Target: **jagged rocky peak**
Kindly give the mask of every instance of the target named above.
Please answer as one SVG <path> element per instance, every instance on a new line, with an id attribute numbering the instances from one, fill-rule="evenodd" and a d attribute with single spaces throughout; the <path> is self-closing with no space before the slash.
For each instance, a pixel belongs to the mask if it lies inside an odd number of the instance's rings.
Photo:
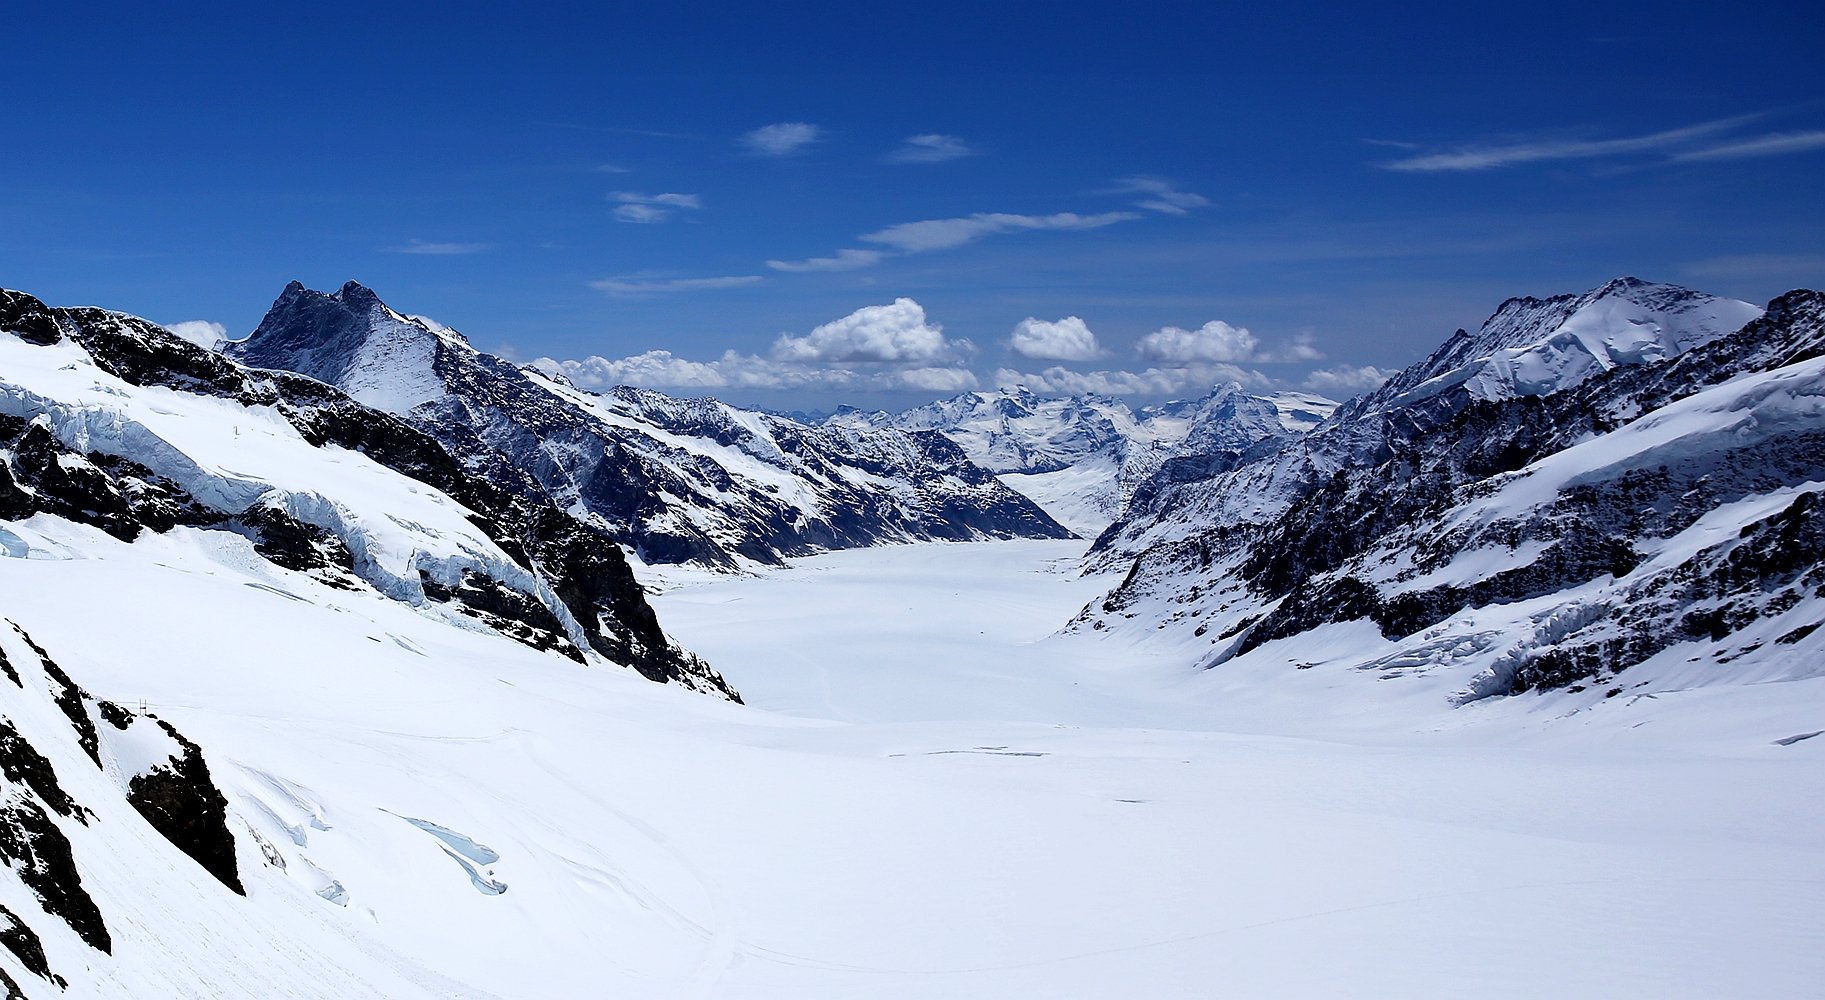
<path id="1" fill-rule="evenodd" d="M 228 354 L 251 365 L 295 371 L 331 383 L 366 404 L 402 417 L 439 442 L 467 471 L 504 493 L 540 506 L 554 505 L 651 562 L 688 562 L 723 570 L 739 569 L 743 560 L 766 565 L 827 549 L 931 538 L 1058 537 L 1069 534 L 1038 507 L 975 467 L 948 442 L 933 443 L 901 431 L 811 427 L 704 399 L 680 399 L 624 386 L 604 395 L 582 390 L 560 378 L 476 351 L 459 335 L 433 321 L 392 311 L 368 289 L 352 283 L 333 295 L 310 291 L 295 283 L 287 288 L 249 339 L 226 347 Z"/>
<path id="2" fill-rule="evenodd" d="M 318 292 L 295 281 L 288 284 L 253 334 L 246 339 L 224 345 L 224 353 L 254 367 L 294 371 L 337 386 L 362 403 L 388 412 L 403 413 L 421 404 L 442 398 L 446 391 L 432 371 L 440 348 L 473 352 L 461 334 L 425 317 L 404 315 L 389 308 L 374 291 L 352 280 L 335 293 Z"/>

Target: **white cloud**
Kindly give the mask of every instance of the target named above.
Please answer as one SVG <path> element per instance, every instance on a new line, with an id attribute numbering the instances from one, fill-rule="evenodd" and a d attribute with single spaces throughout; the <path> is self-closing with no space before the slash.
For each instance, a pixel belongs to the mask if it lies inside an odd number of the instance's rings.
<path id="1" fill-rule="evenodd" d="M 760 283 L 765 279 L 758 275 L 684 279 L 650 280 L 632 276 L 599 280 L 590 282 L 590 287 L 618 296 L 639 295 L 748 286 Z"/>
<path id="2" fill-rule="evenodd" d="M 1248 388 L 1263 391 L 1276 388 L 1278 383 L 1259 372 L 1246 370 L 1227 364 L 1164 368 L 1150 368 L 1142 372 L 1116 371 L 1077 372 L 1060 366 L 1048 368 L 1039 373 L 1026 373 L 1004 368 L 995 373 L 996 387 L 1007 388 L 1023 387 L 1035 392 L 1049 394 L 1083 394 L 1164 396 L 1206 392 L 1219 383 L 1236 382 Z"/>
<path id="3" fill-rule="evenodd" d="M 227 330 L 223 324 L 207 321 L 193 320 L 164 325 L 164 329 L 191 343 L 209 350 L 214 350 L 216 343 L 226 337 Z"/>
<path id="4" fill-rule="evenodd" d="M 1740 126 L 1763 116 L 1758 114 L 1725 119 L 1629 138 L 1596 141 L 1546 140 L 1491 146 L 1470 146 L 1451 152 L 1427 154 L 1379 164 L 1385 169 L 1412 172 L 1471 171 L 1527 162 L 1592 158 L 1659 150 L 1687 144 Z"/>
<path id="5" fill-rule="evenodd" d="M 1672 159 L 1682 161 L 1698 161 L 1736 159 L 1776 155 L 1825 147 L 1825 131 L 1814 131 L 1770 134 L 1714 147 L 1675 154 Z"/>
<path id="6" fill-rule="evenodd" d="M 1082 217 L 1074 213 L 1061 213 L 1045 216 L 1035 216 L 999 213 L 978 213 L 968 217 L 903 223 L 860 237 L 867 241 L 887 245 L 908 253 L 952 248 L 970 243 L 984 236 L 1027 230 L 1089 230 L 1141 217 L 1131 212 L 1112 212 Z"/>
<path id="7" fill-rule="evenodd" d="M 959 137 L 939 134 L 926 134 L 907 137 L 899 147 L 887 155 L 886 160 L 892 163 L 928 163 L 945 161 L 972 155 L 977 152 Z"/>
<path id="8" fill-rule="evenodd" d="M 692 194 L 666 193 L 652 195 L 636 192 L 615 191 L 608 194 L 609 200 L 622 203 L 614 210 L 615 217 L 623 222 L 652 224 L 664 221 L 678 209 L 701 209 L 701 197 Z"/>
<path id="9" fill-rule="evenodd" d="M 1183 215 L 1190 209 L 1209 206 L 1210 202 L 1205 196 L 1179 190 L 1170 182 L 1160 178 L 1141 176 L 1134 176 L 1121 179 L 1111 193 L 1141 193 L 1151 197 L 1136 203 L 1137 206 L 1168 214 Z"/>
<path id="10" fill-rule="evenodd" d="M 714 365 L 684 360 L 664 350 L 653 350 L 642 354 L 612 361 L 595 355 L 582 361 L 558 362 L 548 358 L 539 358 L 531 364 L 541 370 L 563 374 L 573 383 L 584 388 L 606 388 L 618 385 L 630 385 L 646 387 L 676 386 L 681 387 L 715 387 L 729 384 Z"/>
<path id="11" fill-rule="evenodd" d="M 1137 344 L 1137 353 L 1142 359 L 1173 364 L 1224 362 L 1284 363 L 1319 359 L 1323 355 L 1303 340 L 1293 342 L 1271 351 L 1258 350 L 1259 340 L 1248 329 L 1234 326 L 1219 320 L 1212 320 L 1195 331 L 1169 326 L 1143 337 Z"/>
<path id="12" fill-rule="evenodd" d="M 1043 321 L 1030 317 L 1021 321 L 1014 329 L 1008 345 L 1013 354 L 1032 359 L 1078 361 L 1087 361 L 1101 356 L 1103 352 L 1095 336 L 1082 319 L 1075 316 L 1069 316 L 1054 322 Z"/>
<path id="13" fill-rule="evenodd" d="M 975 388 L 979 383 L 974 373 L 962 367 L 887 368 L 862 369 L 778 361 L 730 351 L 714 362 L 696 362 L 678 358 L 668 351 L 658 350 L 618 360 L 592 357 L 579 361 L 557 361 L 542 357 L 531 364 L 538 369 L 562 375 L 584 389 L 603 390 L 622 384 L 653 388 L 707 388 L 827 390 L 909 390 L 955 392 Z"/>
<path id="14" fill-rule="evenodd" d="M 800 152 L 819 139 L 823 131 L 819 126 L 801 122 L 789 122 L 763 126 L 741 136 L 741 142 L 756 154 L 770 156 L 785 156 Z"/>
<path id="15" fill-rule="evenodd" d="M 1680 267 L 1685 273 L 1704 278 L 1716 278 L 1818 281 L 1825 275 L 1825 255 L 1811 254 L 1747 254 L 1716 257 L 1684 264 Z"/>
<path id="16" fill-rule="evenodd" d="M 901 297 L 889 305 L 864 307 L 838 320 L 818 326 L 808 336 L 798 337 L 782 333 L 773 345 L 772 354 L 776 360 L 803 362 L 927 362 L 951 359 L 973 350 L 968 341 L 947 341 L 939 325 L 928 323 L 923 308 L 913 299 Z"/>
<path id="17" fill-rule="evenodd" d="M 767 260 L 767 265 L 772 269 L 788 272 L 821 272 L 853 270 L 873 265 L 887 255 L 881 251 L 853 249 L 839 249 L 834 257 L 822 258 L 811 258 L 800 261 Z"/>
<path id="18" fill-rule="evenodd" d="M 430 255 L 462 255 L 482 252 L 490 248 L 491 244 L 481 243 L 432 242 L 427 242 L 412 238 L 405 246 L 379 248 L 384 252 Z"/>
<path id="19" fill-rule="evenodd" d="M 1332 368 L 1312 371 L 1302 383 L 1305 388 L 1334 399 L 1343 399 L 1378 388 L 1396 373 L 1371 366 L 1354 367 L 1347 365 L 1339 365 Z"/>

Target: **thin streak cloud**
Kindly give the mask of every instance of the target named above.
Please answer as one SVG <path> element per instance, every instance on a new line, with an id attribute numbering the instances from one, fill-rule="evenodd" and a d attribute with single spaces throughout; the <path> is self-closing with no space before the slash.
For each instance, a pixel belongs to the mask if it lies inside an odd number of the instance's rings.
<path id="1" fill-rule="evenodd" d="M 913 253 L 952 248 L 970 243 L 985 236 L 1029 230 L 1089 230 L 1141 217 L 1134 212 L 1111 212 L 1083 217 L 1074 213 L 1061 213 L 1045 216 L 1035 216 L 999 213 L 978 213 L 968 217 L 903 223 L 861 236 L 863 240 L 890 246 L 907 253 Z"/>
<path id="2" fill-rule="evenodd" d="M 604 279 L 590 282 L 590 287 L 606 292 L 613 296 L 626 296 L 656 294 L 750 286 L 761 283 L 764 279 L 759 275 L 656 280 L 625 277 Z"/>
<path id="3" fill-rule="evenodd" d="M 1672 159 L 1682 161 L 1701 161 L 1739 159 L 1786 154 L 1825 147 L 1825 131 L 1816 130 L 1770 134 L 1711 148 L 1686 152 L 1675 155 Z"/>
<path id="4" fill-rule="evenodd" d="M 411 239 L 406 245 L 400 246 L 378 248 L 383 252 L 429 255 L 458 255 L 479 253 L 490 249 L 491 244 L 482 243 L 434 242 Z"/>
<path id="5" fill-rule="evenodd" d="M 1470 147 L 1450 152 L 1429 154 L 1381 163 L 1384 169 L 1406 172 L 1437 172 L 1482 170 L 1528 162 L 1593 158 L 1666 149 L 1687 144 L 1734 129 L 1764 116 L 1757 114 L 1724 119 L 1632 138 L 1589 141 L 1552 140 L 1494 146 Z"/>

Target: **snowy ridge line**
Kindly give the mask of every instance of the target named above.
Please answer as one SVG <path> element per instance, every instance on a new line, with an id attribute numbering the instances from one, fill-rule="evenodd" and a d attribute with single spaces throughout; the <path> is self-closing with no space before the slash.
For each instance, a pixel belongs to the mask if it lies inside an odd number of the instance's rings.
<path id="1" fill-rule="evenodd" d="M 22 293 L 0 292 L 0 343 L 0 518 L 46 513 L 94 525 L 125 541 L 181 526 L 245 536 L 278 573 L 303 573 L 344 590 L 367 588 L 464 629 L 482 629 L 582 662 L 631 666 L 647 678 L 738 699 L 712 668 L 665 637 L 617 545 L 603 531 L 531 496 L 516 496 L 468 473 L 437 442 L 387 414 L 364 407 L 333 387 L 293 373 L 252 371 L 138 318 L 91 308 L 51 310 Z M 30 550 L 20 531 L 7 532 Z"/>
<path id="2" fill-rule="evenodd" d="M 973 464 L 946 439 L 888 431 L 829 431 L 707 400 L 681 400 L 623 386 L 603 396 L 579 390 L 556 374 L 520 367 L 475 350 L 455 331 L 390 310 L 372 291 L 352 282 L 327 295 L 292 282 L 248 339 L 222 345 L 229 356 L 264 369 L 294 371 L 337 385 L 355 398 L 400 417 L 438 440 L 471 474 L 505 493 L 571 511 L 651 563 L 688 563 L 723 571 L 782 565 L 785 558 L 834 549 L 915 540 L 1069 536 L 1044 511 Z"/>
<path id="3" fill-rule="evenodd" d="M 1656 367 L 1695 348 L 1712 343 L 1762 315 L 1759 307 L 1674 286 L 1621 277 L 1582 295 L 1566 295 L 1547 300 L 1512 299 L 1502 305 L 1475 337 L 1460 330 L 1426 359 L 1403 370 L 1382 387 L 1344 403 L 1321 425 L 1273 454 L 1246 456 L 1236 465 L 1168 484 L 1138 501 L 1098 544 L 1091 567 L 1104 572 L 1124 568 L 1143 548 L 1195 534 L 1198 525 L 1272 522 L 1340 471 L 1381 465 L 1420 439 L 1454 423 L 1472 406 L 1567 393 L 1606 373 Z"/>
<path id="4" fill-rule="evenodd" d="M 1560 687 L 1574 692 L 1605 686 L 1601 698 L 1624 690 L 1608 687 L 1626 671 L 1636 685 L 1799 680 L 1815 676 L 1825 531 L 1817 499 L 1825 481 L 1825 295 L 1790 292 L 1729 336 L 1701 340 L 1675 357 L 1614 366 L 1544 394 L 1450 403 L 1450 408 L 1404 419 L 1404 429 L 1348 460 L 1338 449 L 1368 436 L 1341 420 L 1279 456 L 1205 483 L 1206 491 L 1233 495 L 1242 485 L 1298 484 L 1282 511 L 1260 517 L 1206 520 L 1212 505 L 1168 509 L 1118 587 L 1085 608 L 1066 631 L 1147 636 L 1178 649 L 1203 668 L 1251 675 L 1276 662 L 1368 672 L 1386 681 L 1435 674 L 1456 680 L 1447 700 L 1459 704 L 1491 696 Z M 1346 407 L 1373 428 L 1403 428 L 1360 400 Z M 1373 629 L 1352 651 L 1337 630 L 1356 622 Z M 1564 305 L 1584 315 L 1595 293 Z M 1309 469 L 1322 458 L 1334 471 L 1321 479 Z M 1651 286 L 1662 301 L 1680 299 L 1665 286 Z"/>

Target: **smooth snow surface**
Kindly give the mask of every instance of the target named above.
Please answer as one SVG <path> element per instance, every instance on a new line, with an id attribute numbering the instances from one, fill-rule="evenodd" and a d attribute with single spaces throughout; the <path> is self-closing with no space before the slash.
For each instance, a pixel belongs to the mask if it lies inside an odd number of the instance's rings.
<path id="1" fill-rule="evenodd" d="M 181 528 L 130 544 L 41 515 L 6 527 L 0 602 L 95 697 L 149 707 L 202 746 L 227 797 L 247 898 L 233 896 L 152 833 L 134 834 L 116 801 L 77 842 L 77 862 L 115 937 L 113 956 L 90 951 L 50 920 L 45 949 L 70 992 L 13 973 L 38 997 L 844 998 L 1781 997 L 1816 995 L 1825 980 L 1825 739 L 1777 742 L 1825 727 L 1825 680 L 1706 688 L 1592 702 L 1551 694 L 1450 707 L 1443 689 L 1351 671 L 1284 667 L 1276 680 L 1187 671 L 1176 647 L 1052 631 L 1109 583 L 1074 573 L 1084 542 L 925 544 L 836 552 L 761 578 L 643 569 L 662 622 L 745 692 L 748 708 L 539 653 L 492 634 L 458 630 L 405 604 L 242 560 L 212 532 Z M 77 799 L 101 803 L 94 766 L 67 752 L 56 767 Z M 35 907 L 9 880 L 9 908 Z M 1365 635 L 1330 637 L 1359 650 Z"/>

